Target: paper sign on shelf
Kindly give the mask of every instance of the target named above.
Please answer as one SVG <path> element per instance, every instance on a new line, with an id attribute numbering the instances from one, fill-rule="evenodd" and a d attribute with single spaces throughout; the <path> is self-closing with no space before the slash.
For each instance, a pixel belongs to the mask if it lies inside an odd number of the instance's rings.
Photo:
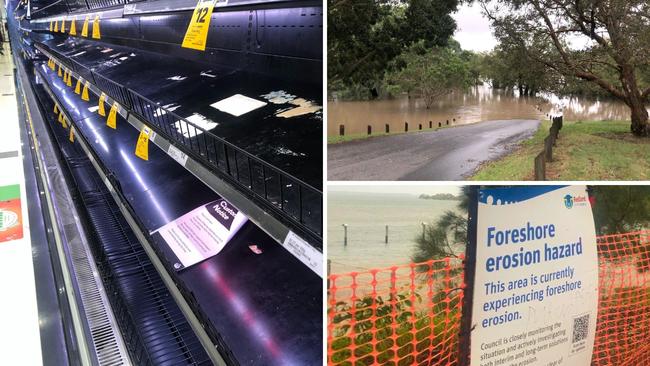
<path id="1" fill-rule="evenodd" d="M 69 135 L 69 140 L 70 142 L 74 142 L 74 129 L 71 125 Z"/>
<path id="2" fill-rule="evenodd" d="M 143 127 L 139 135 L 137 142 L 135 151 L 135 155 L 144 160 L 148 162 L 148 147 L 151 130 L 149 127 L 143 125 Z"/>
<path id="3" fill-rule="evenodd" d="M 63 75 L 61 65 L 59 65 L 58 70 L 58 77 L 62 77 Z"/>
<path id="4" fill-rule="evenodd" d="M 99 98 L 98 105 L 98 114 L 101 116 L 106 116 L 105 107 L 106 94 L 102 92 Z"/>
<path id="5" fill-rule="evenodd" d="M 60 28 L 61 33 L 65 33 L 66 29 L 65 31 L 65 23 L 66 21 L 64 17 L 61 24 L 61 30 Z"/>
<path id="6" fill-rule="evenodd" d="M 471 365 L 566 365 L 587 366 L 591 364 L 598 306 L 598 264 L 595 226 L 586 186 L 520 186 L 508 188 L 485 188 L 479 190 L 475 240 L 476 250 L 472 308 L 470 351 Z"/>
<path id="7" fill-rule="evenodd" d="M 52 111 L 56 114 L 60 113 L 59 112 L 58 104 L 55 103 L 54 106 L 54 110 Z"/>
<path id="8" fill-rule="evenodd" d="M 63 127 L 63 128 L 67 128 L 67 122 L 66 122 L 67 120 L 65 116 L 63 116 L 63 118 L 61 122 Z"/>
<path id="9" fill-rule="evenodd" d="M 89 20 L 89 16 L 86 16 L 83 24 L 82 29 L 81 36 L 84 37 L 88 37 L 88 30 Z"/>
<path id="10" fill-rule="evenodd" d="M 54 32 L 58 32 L 59 31 L 58 22 L 56 19 L 54 22 Z"/>
<path id="11" fill-rule="evenodd" d="M 54 28 L 53 27 L 53 23 L 54 22 L 50 21 L 49 26 L 49 31 L 52 32 Z"/>
<path id="12" fill-rule="evenodd" d="M 175 255 L 177 260 L 173 267 L 177 270 L 181 270 L 218 254 L 228 243 L 247 220 L 246 216 L 224 199 L 218 199 L 195 209 L 158 229 L 157 231 Z"/>
<path id="13" fill-rule="evenodd" d="M 107 120 L 107 124 L 110 128 L 116 129 L 116 117 L 119 105 L 115 100 L 113 104 L 111 107 Z"/>
<path id="14" fill-rule="evenodd" d="M 81 82 L 82 84 L 81 78 L 78 78 L 77 81 L 74 92 L 78 95 L 81 93 Z"/>
<path id="15" fill-rule="evenodd" d="M 62 112 L 63 111 L 60 111 L 58 117 L 58 122 L 62 124 L 63 124 L 64 120 L 64 116 Z"/>
<path id="16" fill-rule="evenodd" d="M 199 0 L 196 6 L 185 34 L 182 45 L 183 48 L 187 48 L 204 51 L 206 47 L 207 37 L 210 26 L 211 17 L 216 0 Z"/>

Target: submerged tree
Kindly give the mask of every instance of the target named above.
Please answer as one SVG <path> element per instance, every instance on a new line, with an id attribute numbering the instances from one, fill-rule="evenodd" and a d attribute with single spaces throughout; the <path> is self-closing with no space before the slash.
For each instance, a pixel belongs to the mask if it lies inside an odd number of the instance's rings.
<path id="1" fill-rule="evenodd" d="M 496 35 L 501 43 L 525 51 L 527 56 L 545 65 L 556 73 L 568 78 L 574 77 L 593 83 L 625 103 L 631 110 L 631 132 L 638 136 L 650 136 L 646 105 L 650 100 L 650 80 L 648 76 L 650 64 L 650 3 L 646 0 L 502 0 L 494 1 L 482 0 L 485 12 L 492 20 Z"/>
<path id="2" fill-rule="evenodd" d="M 408 52 L 401 56 L 405 66 L 400 70 L 388 77 L 394 82 L 404 90 L 414 92 L 424 100 L 426 107 L 430 108 L 437 99 L 454 91 L 466 88 L 472 84 L 474 78 L 470 73 L 470 65 L 468 60 L 459 47 L 436 47 L 429 49 L 422 49 L 422 47 L 414 47 Z"/>

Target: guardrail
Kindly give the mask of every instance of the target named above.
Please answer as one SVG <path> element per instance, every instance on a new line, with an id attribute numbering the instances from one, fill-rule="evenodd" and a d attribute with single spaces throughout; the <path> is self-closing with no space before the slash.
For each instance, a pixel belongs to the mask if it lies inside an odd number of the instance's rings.
<path id="1" fill-rule="evenodd" d="M 534 158 L 534 174 L 535 180 L 546 180 L 546 162 L 553 162 L 553 148 L 556 144 L 556 142 L 559 137 L 559 132 L 562 128 L 563 124 L 563 119 L 562 115 L 557 117 L 551 117 L 552 124 L 549 131 L 549 135 L 544 140 L 544 149 Z"/>
<path id="2" fill-rule="evenodd" d="M 211 170 L 222 173 L 234 184 L 249 195 L 254 197 L 292 223 L 318 238 L 322 238 L 322 192 L 305 182 L 255 156 L 191 122 L 134 91 L 103 76 L 75 61 L 69 61 L 63 63 L 78 74 L 90 76 L 87 80 L 91 82 L 110 97 L 117 101 L 132 114 L 145 121 L 159 134 L 171 141 L 184 152 Z M 39 45 L 35 45 L 40 51 L 61 61 L 63 56 Z"/>
<path id="3" fill-rule="evenodd" d="M 405 121 L 403 125 L 403 130 L 398 129 L 394 131 L 395 133 L 404 132 L 409 132 L 409 126 L 411 126 L 412 131 L 432 130 L 446 126 L 449 126 L 457 122 L 457 118 L 451 118 L 444 121 L 433 122 L 433 120 L 415 125 L 410 125 L 408 121 Z M 346 135 L 346 128 L 345 124 L 339 124 L 338 136 L 342 137 Z M 380 135 L 383 135 L 391 133 L 391 124 L 387 123 L 384 126 L 383 133 L 379 132 Z M 373 133 L 373 125 L 366 125 L 366 134 L 370 137 Z M 374 132 L 376 135 L 377 131 Z M 456 117 L 459 119 L 461 117 Z M 418 127 L 415 129 L 413 128 Z"/>
<path id="4" fill-rule="evenodd" d="M 360 365 L 459 365 L 460 320 L 463 306 L 464 262 L 461 256 L 390 267 L 339 274 L 328 275 L 327 328 L 327 365 L 355 366 Z M 596 334 L 591 365 L 650 365 L 650 348 L 647 343 L 650 338 L 650 230 L 611 235 L 599 236 L 597 240 L 599 273 L 599 296 Z"/>

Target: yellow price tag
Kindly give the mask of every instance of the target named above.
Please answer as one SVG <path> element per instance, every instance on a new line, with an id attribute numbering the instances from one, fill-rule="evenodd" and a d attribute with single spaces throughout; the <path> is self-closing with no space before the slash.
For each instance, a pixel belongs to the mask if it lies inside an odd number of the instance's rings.
<path id="1" fill-rule="evenodd" d="M 78 78 L 77 81 L 74 92 L 78 95 L 81 94 L 81 78 Z"/>
<path id="2" fill-rule="evenodd" d="M 71 72 L 68 72 L 68 77 L 66 85 L 69 87 L 72 87 L 72 81 Z"/>
<path id="3" fill-rule="evenodd" d="M 58 32 L 58 21 L 55 20 L 54 23 L 54 32 Z"/>
<path id="4" fill-rule="evenodd" d="M 81 35 L 84 37 L 88 37 L 88 32 L 89 16 L 86 16 L 83 24 L 82 29 Z"/>
<path id="5" fill-rule="evenodd" d="M 63 128 L 67 128 L 67 125 L 65 116 L 64 115 L 62 122 Z"/>
<path id="6" fill-rule="evenodd" d="M 96 15 L 93 21 L 93 25 L 92 38 L 95 39 L 99 39 L 101 38 L 100 27 L 100 19 L 99 15 Z"/>
<path id="7" fill-rule="evenodd" d="M 114 102 L 110 110 L 107 120 L 107 125 L 112 128 L 116 130 L 116 120 L 117 112 L 119 105 L 117 102 Z"/>
<path id="8" fill-rule="evenodd" d="M 54 113 L 57 114 L 59 113 L 58 104 L 55 103 L 54 106 Z"/>
<path id="9" fill-rule="evenodd" d="M 88 94 L 89 83 L 87 80 L 86 82 L 83 89 L 81 98 L 85 101 L 89 101 L 89 92 Z"/>
<path id="10" fill-rule="evenodd" d="M 204 51 L 206 47 L 207 37 L 209 29 L 211 17 L 216 0 L 199 0 L 196 6 L 182 43 L 182 48 L 187 48 Z"/>
<path id="11" fill-rule="evenodd" d="M 69 140 L 70 142 L 74 142 L 74 129 L 71 125 L 69 136 Z"/>
<path id="12" fill-rule="evenodd" d="M 59 64 L 58 73 L 58 77 L 62 77 L 62 75 L 63 75 L 61 66 Z"/>
<path id="13" fill-rule="evenodd" d="M 76 18 L 73 18 L 71 21 L 70 30 L 69 34 L 72 35 L 76 35 Z"/>
<path id="14" fill-rule="evenodd" d="M 50 21 L 49 26 L 49 31 L 52 32 L 53 30 L 53 23 L 54 22 Z"/>
<path id="15" fill-rule="evenodd" d="M 104 104 L 106 97 L 105 93 L 102 92 L 99 98 L 98 107 L 98 114 L 101 116 L 106 116 L 105 108 Z"/>
<path id="16" fill-rule="evenodd" d="M 148 126 L 144 126 L 140 133 L 137 141 L 135 153 L 136 156 L 144 160 L 148 161 L 148 144 L 151 130 Z"/>
<path id="17" fill-rule="evenodd" d="M 62 21 L 61 28 L 61 32 L 64 33 L 65 33 L 65 21 L 66 23 L 65 17 Z"/>

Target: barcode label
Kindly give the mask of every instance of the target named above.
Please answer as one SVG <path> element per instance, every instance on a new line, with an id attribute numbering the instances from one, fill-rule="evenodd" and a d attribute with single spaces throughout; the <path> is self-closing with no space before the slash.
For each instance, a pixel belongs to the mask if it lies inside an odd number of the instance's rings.
<path id="1" fill-rule="evenodd" d="M 587 314 L 574 318 L 573 327 L 573 343 L 579 342 L 586 339 L 588 336 L 589 330 L 589 326 L 590 314 Z"/>

